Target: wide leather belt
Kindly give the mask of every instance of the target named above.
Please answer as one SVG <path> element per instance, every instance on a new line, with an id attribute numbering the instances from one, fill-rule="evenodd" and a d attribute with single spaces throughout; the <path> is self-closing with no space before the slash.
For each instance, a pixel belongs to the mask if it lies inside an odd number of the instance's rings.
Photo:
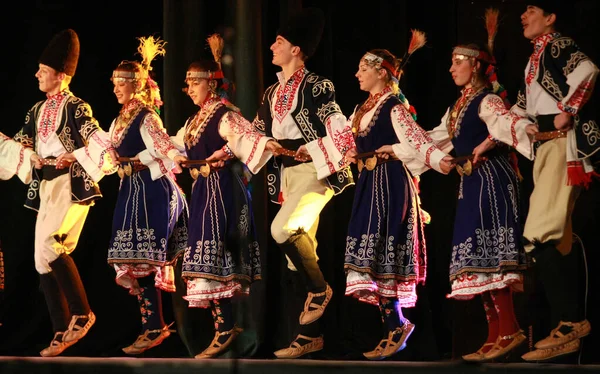
<path id="1" fill-rule="evenodd" d="M 387 162 L 394 161 L 399 161 L 395 156 L 390 156 L 389 158 L 385 159 L 372 155 L 374 156 L 368 157 L 358 158 L 357 165 L 359 173 L 364 169 L 370 171 L 374 170 L 377 165 L 383 164 Z"/>
<path id="2" fill-rule="evenodd" d="M 130 163 L 121 164 L 119 167 L 117 171 L 118 176 L 122 179 L 126 176 L 130 176 L 135 173 L 143 170 L 148 169 L 148 167 L 140 162 L 138 161 L 128 162 Z"/>
<path id="3" fill-rule="evenodd" d="M 567 132 L 559 130 L 554 130 L 556 131 L 540 132 L 536 133 L 534 136 L 535 141 L 546 141 L 558 138 L 563 138 L 567 136 Z"/>

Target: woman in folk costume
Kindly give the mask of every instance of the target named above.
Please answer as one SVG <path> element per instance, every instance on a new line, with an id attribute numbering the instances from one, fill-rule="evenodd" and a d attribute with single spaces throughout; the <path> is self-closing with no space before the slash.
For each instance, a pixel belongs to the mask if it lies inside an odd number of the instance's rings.
<path id="1" fill-rule="evenodd" d="M 474 353 L 462 357 L 469 361 L 482 361 L 502 357 L 526 339 L 516 319 L 513 305 L 512 290 L 522 291 L 523 272 L 526 267 L 524 252 L 521 242 L 523 219 L 521 211 L 518 170 L 514 153 L 506 146 L 499 143 L 490 135 L 490 131 L 507 113 L 506 93 L 498 82 L 494 71 L 493 42 L 497 30 L 498 10 L 488 9 L 486 13 L 486 27 L 488 31 L 488 46 L 484 49 L 475 44 L 460 45 L 454 48 L 450 72 L 456 85 L 462 88 L 461 95 L 444 115 L 439 126 L 430 131 L 430 135 L 446 153 L 453 149 L 456 154 L 457 169 L 461 175 L 454 227 L 450 268 L 451 293 L 446 297 L 457 299 L 471 299 L 477 295 L 481 295 L 488 323 L 488 338 L 481 348 Z M 519 126 L 524 125 L 526 119 L 514 116 L 512 123 Z"/>
<path id="2" fill-rule="evenodd" d="M 175 292 L 173 267 L 170 262 L 178 252 L 184 250 L 187 237 L 187 206 L 184 194 L 175 181 L 171 170 L 181 170 L 174 160 L 182 155 L 172 144 L 159 116 L 158 109 L 162 104 L 157 84 L 150 75 L 152 59 L 165 53 L 163 41 L 151 37 L 139 39 L 138 53 L 142 56 L 142 62 L 132 61 L 122 61 L 113 72 L 111 79 L 114 85 L 114 93 L 122 107 L 118 117 L 112 122 L 109 133 L 111 141 L 118 157 L 128 158 L 132 161 L 121 162 L 118 172 L 121 179 L 119 192 L 113 218 L 112 237 L 108 252 L 108 262 L 116 270 L 116 281 L 138 299 L 142 320 L 142 333 L 133 344 L 122 350 L 129 354 L 138 354 L 158 345 L 171 334 L 163 319 L 161 291 Z"/>
<path id="3" fill-rule="evenodd" d="M 256 173 L 272 155 L 272 151 L 280 146 L 271 138 L 260 135 L 254 128 L 227 99 L 226 91 L 231 83 L 224 78 L 220 63 L 224 40 L 217 34 L 207 38 L 215 60 L 200 60 L 191 63 L 186 74 L 187 93 L 200 110 L 189 118 L 173 139 L 179 149 L 186 152 L 188 160 L 208 160 L 212 162 L 195 165 L 190 171 L 194 181 L 192 188 L 190 206 L 190 231 L 182 267 L 182 274 L 187 284 L 187 299 L 190 307 L 211 308 L 216 331 L 213 342 L 195 358 L 211 358 L 223 354 L 242 330 L 234 321 L 232 298 L 239 294 L 248 294 L 250 283 L 261 278 L 260 256 L 249 191 L 236 169 L 236 163 L 243 162 L 250 172 Z"/>
<path id="4" fill-rule="evenodd" d="M 368 359 L 377 360 L 389 357 L 405 347 L 405 343 L 415 327 L 409 320 L 403 317 L 401 308 L 414 306 L 417 300 L 416 287 L 425 280 L 426 266 L 425 239 L 423 233 L 423 219 L 417 187 L 413 179 L 431 167 L 446 174 L 452 169 L 451 157 L 439 150 L 419 125 L 415 122 L 416 114 L 400 90 L 398 84 L 402 72 L 401 61 L 387 50 L 377 49 L 367 53 L 360 59 L 357 75 L 361 90 L 369 92 L 369 98 L 356 108 L 349 120 L 356 140 L 358 165 L 360 173 L 356 187 L 352 213 L 348 229 L 345 258 L 345 267 L 347 274 L 346 294 L 367 303 L 379 306 L 386 329 L 385 336 L 373 351 L 363 353 Z M 413 37 L 403 65 L 414 51 L 425 44 L 425 34 L 413 29 Z"/>

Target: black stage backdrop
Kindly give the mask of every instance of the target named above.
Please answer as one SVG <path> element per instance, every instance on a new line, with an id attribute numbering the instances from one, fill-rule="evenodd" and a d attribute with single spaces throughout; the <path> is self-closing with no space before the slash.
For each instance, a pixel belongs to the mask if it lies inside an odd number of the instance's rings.
<path id="1" fill-rule="evenodd" d="M 232 56 L 232 63 L 224 66 L 228 76 L 234 79 L 238 90 L 234 99 L 247 119 L 252 120 L 264 88 L 277 80 L 269 49 L 281 19 L 299 5 L 322 7 L 328 20 L 317 54 L 306 63 L 308 68 L 333 80 L 338 102 L 347 116 L 367 95 L 359 90 L 354 74 L 362 54 L 372 48 L 387 48 L 400 57 L 406 50 L 411 28 L 427 32 L 428 44 L 413 55 L 400 85 L 418 112 L 418 122 L 427 130 L 437 125 L 446 109 L 459 94 L 448 72 L 452 47 L 459 42 L 485 42 L 484 9 L 493 5 L 501 10 L 501 22 L 495 45 L 500 78 L 513 102 L 532 46 L 522 35 L 519 16 L 525 10 L 526 0 L 373 1 L 227 0 L 220 1 L 186 0 L 106 1 L 100 2 L 23 0 L 5 8 L 2 29 L 3 48 L 1 77 L 3 90 L 1 131 L 11 137 L 21 128 L 27 110 L 43 96 L 34 77 L 39 55 L 53 34 L 67 27 L 77 30 L 81 43 L 81 56 L 71 90 L 90 104 L 103 129 L 107 129 L 120 108 L 112 92 L 111 71 L 122 60 L 136 58 L 137 37 L 155 35 L 167 40 L 167 55 L 152 64 L 166 104 L 161 116 L 172 135 L 196 109 L 181 90 L 187 65 L 195 58 L 211 56 L 204 37 L 217 31 L 227 38 L 225 53 Z M 400 360 L 435 360 L 455 358 L 478 347 L 486 336 L 486 322 L 480 300 L 464 301 L 447 300 L 448 267 L 458 175 L 443 176 L 431 170 L 421 177 L 421 204 L 433 217 L 426 229 L 429 265 L 426 285 L 420 288 L 418 305 L 404 312 L 417 326 L 406 349 L 394 358 Z M 0 355 L 34 356 L 49 343 L 52 335 L 48 314 L 33 263 L 34 212 L 23 208 L 26 187 L 16 178 L 0 183 L 0 202 L 2 209 L 0 232 L 5 257 L 6 287 L 1 312 Z M 105 177 L 100 184 L 104 196 L 91 210 L 74 256 L 98 320 L 86 338 L 63 354 L 69 356 L 124 356 L 120 348 L 130 344 L 140 331 L 137 301 L 114 283 L 114 271 L 105 263 L 112 215 L 118 187 L 117 175 Z M 258 174 L 252 181 L 255 210 L 263 252 L 264 280 L 253 285 L 251 298 L 238 303 L 239 315 L 247 329 L 236 353 L 246 357 L 272 357 L 271 352 L 290 343 L 298 314 L 289 315 L 299 291 L 295 278 L 285 268 L 285 261 L 269 236 L 269 224 L 277 209 L 265 201 L 264 175 Z M 326 278 L 334 288 L 334 297 L 323 319 L 327 347 L 318 358 L 358 358 L 360 352 L 372 349 L 382 336 L 377 309 L 344 296 L 343 258 L 347 222 L 350 215 L 353 188 L 329 202 L 321 216 L 318 238 L 320 262 Z M 600 193 L 597 184 L 580 196 L 574 216 L 575 232 L 581 240 L 574 254 L 581 259 L 580 293 L 593 327 L 599 322 L 597 308 L 588 301 L 600 288 L 599 275 L 587 272 L 598 262 L 596 239 Z M 189 357 L 207 346 L 213 335 L 211 314 L 206 310 L 175 313 L 170 305 L 183 305 L 179 295 L 166 295 L 164 304 L 167 322 L 178 320 L 178 332 L 160 346 L 145 353 L 145 357 Z M 531 272 L 525 292 L 515 297 L 519 321 L 534 342 L 552 328 L 542 293 Z M 567 31 L 593 60 L 599 62 L 598 25 L 591 22 L 599 15 L 600 5 L 594 0 L 574 0 Z M 568 358 L 567 362 L 598 363 L 599 338 L 594 334 L 585 340 L 581 356 Z M 532 184 L 530 162 L 521 158 L 523 209 L 525 213 Z M 190 192 L 191 179 L 185 172 L 177 178 L 184 190 Z"/>

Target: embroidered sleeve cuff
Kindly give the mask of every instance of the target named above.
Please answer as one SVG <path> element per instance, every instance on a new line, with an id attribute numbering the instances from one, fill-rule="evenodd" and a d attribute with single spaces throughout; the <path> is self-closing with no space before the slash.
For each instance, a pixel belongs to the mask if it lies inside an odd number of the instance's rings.
<path id="1" fill-rule="evenodd" d="M 266 144 L 270 140 L 274 140 L 273 138 L 265 136 L 260 136 L 255 142 L 252 146 L 249 155 L 247 155 L 243 161 L 249 169 L 251 173 L 256 174 L 267 162 L 272 156 L 271 152 L 265 149 Z"/>
<path id="2" fill-rule="evenodd" d="M 426 160 L 426 164 L 435 170 L 441 173 L 443 173 L 440 167 L 440 163 L 443 158 L 447 156 L 447 155 L 436 147 L 436 148 L 431 149 L 430 147 L 431 153 L 428 152 L 429 158 L 430 159 Z"/>
<path id="3" fill-rule="evenodd" d="M 307 150 L 311 157 L 317 171 L 317 179 L 321 179 L 325 178 L 341 169 L 347 165 L 345 158 L 341 155 L 333 143 L 330 137 L 325 137 L 323 138 L 319 138 L 306 144 Z"/>
<path id="4" fill-rule="evenodd" d="M 82 147 L 74 151 L 73 154 L 79 163 L 86 172 L 95 182 L 99 182 L 105 174 L 103 172 L 98 166 L 97 162 L 94 161 L 88 154 L 86 147 Z"/>
<path id="5" fill-rule="evenodd" d="M 235 155 L 231 149 L 226 143 L 221 149 L 222 150 L 227 154 L 228 158 L 228 159 L 232 159 L 236 157 Z"/>
<path id="6" fill-rule="evenodd" d="M 168 152 L 167 156 L 170 160 L 174 160 L 175 157 L 181 155 L 181 153 L 178 149 L 174 148 Z"/>
<path id="7" fill-rule="evenodd" d="M 565 105 L 561 102 L 558 102 L 557 105 L 559 109 L 560 110 L 572 116 L 576 114 L 577 114 L 577 108 L 571 107 L 567 105 Z"/>
<path id="8" fill-rule="evenodd" d="M 32 149 L 28 148 L 23 148 L 22 157 L 23 162 L 17 170 L 17 176 L 23 183 L 28 184 L 32 181 L 32 172 L 33 166 L 31 162 L 31 157 L 34 153 Z"/>

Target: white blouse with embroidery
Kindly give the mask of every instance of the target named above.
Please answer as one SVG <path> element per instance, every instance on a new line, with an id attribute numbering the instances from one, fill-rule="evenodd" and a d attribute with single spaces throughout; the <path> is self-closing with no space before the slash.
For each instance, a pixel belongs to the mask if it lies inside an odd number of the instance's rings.
<path id="1" fill-rule="evenodd" d="M 220 136 L 227 142 L 227 146 L 240 161 L 244 162 L 250 171 L 255 175 L 272 156 L 271 152 L 265 149 L 266 143 L 274 138 L 264 136 L 257 131 L 252 124 L 236 111 L 228 111 L 221 118 L 218 125 L 218 131 Z M 192 144 L 196 144 L 200 138 L 205 127 L 212 116 L 211 113 L 218 108 L 220 101 L 213 100 L 204 104 L 201 110 L 193 117 L 187 120 L 185 124 L 171 140 L 180 152 L 185 152 L 185 139 L 191 137 L 194 139 Z M 204 121 L 200 125 L 193 122 L 199 120 Z M 188 134 L 192 126 L 192 133 Z"/>
<path id="2" fill-rule="evenodd" d="M 32 149 L 23 147 L 20 143 L 16 142 L 0 132 L 0 179 L 7 180 L 16 175 L 22 182 L 27 184 L 31 182 L 31 172 L 33 166 L 30 159 L 34 153 Z"/>
<path id="3" fill-rule="evenodd" d="M 532 122 L 526 117 L 522 117 L 506 109 L 502 98 L 495 94 L 487 94 L 481 101 L 478 112 L 481 120 L 487 125 L 488 131 L 493 138 L 499 141 L 511 146 L 528 159 L 533 159 L 534 155 L 533 150 L 533 144 L 531 138 L 525 131 L 525 127 Z M 453 148 L 447 127 L 447 123 L 451 108 L 448 108 L 441 121 L 440 125 L 428 132 L 430 136 L 438 146 L 445 152 L 450 152 Z"/>
<path id="4" fill-rule="evenodd" d="M 410 112 L 403 105 L 399 104 L 392 108 L 390 118 L 393 127 L 399 142 L 391 145 L 395 155 L 403 163 L 413 175 L 417 176 L 432 168 L 442 173 L 440 166 L 440 162 L 447 154 L 437 146 L 427 133 L 414 120 Z M 359 128 L 359 132 L 367 130 L 368 127 L 379 106 L 386 100 L 391 93 L 387 93 L 380 98 L 375 106 L 362 117 Z M 348 121 L 348 126 L 351 127 L 352 121 L 356 111 L 350 117 Z"/>

